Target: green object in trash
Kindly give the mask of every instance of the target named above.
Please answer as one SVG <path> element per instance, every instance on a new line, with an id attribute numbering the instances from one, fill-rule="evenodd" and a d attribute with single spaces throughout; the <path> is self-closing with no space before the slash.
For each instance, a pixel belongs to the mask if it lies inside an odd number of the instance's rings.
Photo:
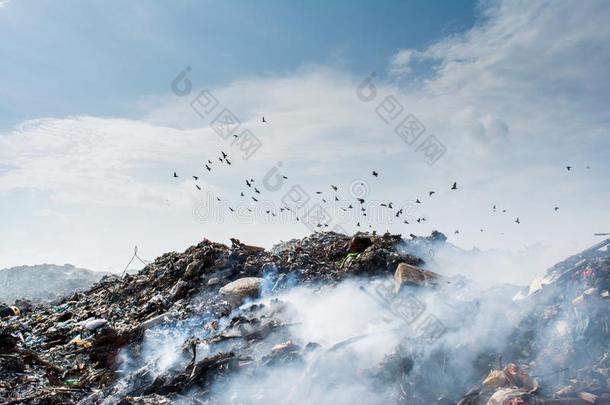
<path id="1" fill-rule="evenodd" d="M 75 386 L 80 384 L 80 380 L 77 378 L 76 378 L 65 379 L 64 383 L 69 386 Z"/>

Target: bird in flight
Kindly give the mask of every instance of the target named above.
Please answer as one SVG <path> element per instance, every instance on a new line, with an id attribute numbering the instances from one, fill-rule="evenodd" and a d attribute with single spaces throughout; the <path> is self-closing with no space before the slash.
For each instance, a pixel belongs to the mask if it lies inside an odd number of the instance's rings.
<path id="1" fill-rule="evenodd" d="M 338 191 L 338 190 L 337 186 L 333 185 L 331 185 L 331 187 L 334 191 Z"/>
<path id="2" fill-rule="evenodd" d="M 256 193 L 260 194 L 260 192 L 256 187 L 254 188 L 255 192 Z"/>
<path id="3" fill-rule="evenodd" d="M 222 157 L 226 159 L 228 155 L 224 152 L 222 151 L 221 150 Z"/>
<path id="4" fill-rule="evenodd" d="M 558 205 L 557 207 L 556 205 L 554 208 L 555 211 L 558 211 L 559 209 Z"/>
<path id="5" fill-rule="evenodd" d="M 195 187 L 199 190 L 201 190 L 201 187 L 199 185 L 195 185 Z"/>
<path id="6" fill-rule="evenodd" d="M 358 200 L 360 204 L 364 204 L 365 200 L 362 198 L 357 198 L 357 200 Z"/>
<path id="7" fill-rule="evenodd" d="M 429 196 L 433 196 L 431 195 L 435 194 L 435 191 L 429 191 Z"/>
<path id="8" fill-rule="evenodd" d="M 457 184 L 457 182 L 454 182 L 451 188 L 451 190 L 456 190 L 458 189 Z"/>
<path id="9" fill-rule="evenodd" d="M 192 176 L 197 182 L 198 178 L 197 176 L 196 176 Z"/>
<path id="10" fill-rule="evenodd" d="M 251 183 L 247 180 L 246 181 L 246 185 L 249 187 L 251 187 Z"/>
<path id="11" fill-rule="evenodd" d="M 251 197 L 253 201 L 258 202 L 258 200 L 254 197 L 253 196 Z"/>
<path id="12" fill-rule="evenodd" d="M 225 159 L 226 163 L 229 165 L 231 165 L 231 162 L 227 159 Z"/>
<path id="13" fill-rule="evenodd" d="M 572 166 L 566 166 L 567 171 L 570 171 L 572 168 Z"/>
<path id="14" fill-rule="evenodd" d="M 521 223 L 519 217 L 517 217 L 515 221 L 515 223 L 520 224 Z"/>
<path id="15" fill-rule="evenodd" d="M 174 178 L 178 178 L 178 176 L 176 172 L 174 172 L 173 175 Z"/>
<path id="16" fill-rule="evenodd" d="M 416 199 L 416 203 L 421 204 L 421 201 L 418 199 Z"/>
<path id="17" fill-rule="evenodd" d="M 244 197 L 244 193 L 242 191 L 240 194 L 241 197 Z"/>
<path id="18" fill-rule="evenodd" d="M 459 230 L 455 230 L 454 233 L 455 234 L 459 234 Z"/>
<path id="19" fill-rule="evenodd" d="M 207 165 L 205 165 L 206 169 L 209 171 L 211 171 L 211 168 Z"/>
<path id="20" fill-rule="evenodd" d="M 372 174 L 373 176 L 378 177 L 379 173 L 375 171 L 373 171 Z"/>
<path id="21" fill-rule="evenodd" d="M 265 123 L 267 122 L 265 119 L 264 115 L 262 118 L 262 122 Z"/>

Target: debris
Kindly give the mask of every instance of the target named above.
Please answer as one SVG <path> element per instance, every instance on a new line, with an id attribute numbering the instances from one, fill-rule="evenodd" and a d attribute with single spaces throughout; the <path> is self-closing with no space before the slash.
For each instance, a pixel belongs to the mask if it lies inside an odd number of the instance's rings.
<path id="1" fill-rule="evenodd" d="M 459 404 L 567 404 L 608 403 L 610 379 L 609 326 L 607 307 L 610 287 L 610 239 L 549 269 L 542 282 L 513 301 L 501 295 L 501 300 L 513 306 L 504 316 L 489 320 L 491 340 L 503 341 L 500 354 L 485 346 L 469 345 L 469 323 L 485 309 L 480 296 L 468 297 L 451 295 L 464 282 L 427 270 L 431 265 L 405 251 L 419 252 L 447 242 L 440 232 L 403 241 L 400 235 L 359 233 L 353 237 L 332 232 L 318 232 L 307 237 L 282 243 L 267 250 L 232 240 L 231 247 L 205 240 L 181 253 L 165 253 L 137 273 L 105 277 L 87 291 L 74 293 L 43 306 L 20 301 L 21 314 L 17 317 L 14 310 L 0 320 L 0 403 L 161 404 L 177 403 L 194 404 L 232 403 L 230 398 L 216 398 L 213 386 L 239 373 L 240 377 L 264 374 L 270 365 L 302 369 L 308 358 L 331 363 L 359 344 L 369 349 L 368 337 L 385 334 L 383 325 L 394 309 L 407 319 L 417 310 L 427 311 L 411 323 L 399 323 L 400 331 L 425 323 L 436 308 L 426 308 L 424 300 L 409 301 L 407 294 L 392 293 L 392 274 L 396 286 L 424 296 L 442 295 L 442 311 L 434 311 L 435 316 L 470 308 L 474 316 L 461 316 L 456 324 L 446 324 L 447 334 L 460 329 L 460 344 L 428 344 L 425 355 L 413 349 L 424 340 L 418 335 L 389 348 L 377 367 L 361 369 L 354 365 L 353 387 L 372 381 L 379 385 L 379 403 Z M 378 324 L 371 324 L 363 335 L 343 337 L 337 342 L 297 340 L 291 332 L 297 325 L 285 319 L 295 309 L 279 298 L 295 286 L 307 286 L 316 291 L 320 285 L 332 288 L 344 280 L 388 278 L 389 301 L 384 301 Z M 476 351 L 476 364 L 468 364 L 463 373 L 451 374 L 448 370 L 470 350 Z M 150 346 L 160 336 L 164 336 L 163 358 L 148 357 Z M 322 387 L 331 387 L 339 381 L 320 381 L 327 377 L 307 369 Z M 256 403 L 266 403 L 264 391 L 256 386 Z M 515 363 L 497 367 L 498 355 Z M 237 391 L 234 403 L 249 403 Z"/>
<path id="2" fill-rule="evenodd" d="M 439 278 L 437 274 L 406 263 L 400 263 L 397 267 L 394 276 L 396 287 L 396 291 L 398 291 L 404 286 L 410 286 L 408 285 L 418 286 L 432 284 Z"/>

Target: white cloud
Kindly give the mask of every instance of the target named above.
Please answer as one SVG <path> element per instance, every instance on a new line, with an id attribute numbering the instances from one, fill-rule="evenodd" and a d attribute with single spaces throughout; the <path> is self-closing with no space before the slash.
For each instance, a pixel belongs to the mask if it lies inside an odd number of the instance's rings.
<path id="1" fill-rule="evenodd" d="M 0 8 L 2 8 L 8 5 L 10 1 L 11 0 L 0 0 Z"/>
<path id="2" fill-rule="evenodd" d="M 252 243 L 268 244 L 307 232 L 302 226 L 271 226 L 224 223 L 202 225 L 190 217 L 191 204 L 199 198 L 189 175 L 201 174 L 204 186 L 235 202 L 246 177 L 261 178 L 270 167 L 281 160 L 292 184 L 301 183 L 311 191 L 363 177 L 371 181 L 371 198 L 398 201 L 427 195 L 427 190 L 436 189 L 438 198 L 427 199 L 418 213 L 430 217 L 429 224 L 413 227 L 387 225 L 392 231 L 424 233 L 438 227 L 445 231 L 462 230 L 454 239 L 463 245 L 521 248 L 525 244 L 548 242 L 565 249 L 555 259 L 592 242 L 591 233 L 609 227 L 607 212 L 610 139 L 608 135 L 609 73 L 610 50 L 605 46 L 610 36 L 610 9 L 602 2 L 539 2 L 494 2 L 487 6 L 485 20 L 468 32 L 441 41 L 424 50 L 401 50 L 390 59 L 389 71 L 395 74 L 407 74 L 414 58 L 435 62 L 433 76 L 402 88 L 377 80 L 378 99 L 368 104 L 357 99 L 355 90 L 363 79 L 346 72 L 320 67 L 305 69 L 283 77 L 249 79 L 211 89 L 223 105 L 232 110 L 264 144 L 252 160 L 242 161 L 230 143 L 217 136 L 189 106 L 190 99 L 164 95 L 146 100 L 146 112 L 140 120 L 89 117 L 49 118 L 25 122 L 14 130 L 0 136 L 0 193 L 11 196 L 25 188 L 37 190 L 46 200 L 31 208 L 56 213 L 53 225 L 68 232 L 78 223 L 93 227 L 100 222 L 83 218 L 82 207 L 93 206 L 102 222 L 116 225 L 116 232 L 100 232 L 99 238 L 79 238 L 90 247 L 72 258 L 80 265 L 97 264 L 109 260 L 118 268 L 120 259 L 110 259 L 97 246 L 108 242 L 114 250 L 131 243 L 134 238 L 145 241 L 153 256 L 174 247 L 180 248 L 202 236 L 220 240 L 234 235 Z M 397 94 L 406 112 L 416 115 L 447 147 L 447 153 L 434 167 L 428 167 L 422 154 L 404 144 L 373 111 L 384 96 Z M 50 242 L 59 257 L 67 240 L 36 240 L 36 233 L 46 225 L 42 222 L 27 228 L 37 246 Z M 221 149 L 234 156 L 232 168 L 217 165 L 216 157 Z M 31 249 L 14 260 L 44 261 L 44 254 Z M 202 164 L 209 158 L 216 163 L 212 176 L 205 173 Z M 448 195 L 447 185 L 459 179 L 462 191 Z M 7 257 L 21 245 L 0 247 L 0 257 Z M 494 203 L 510 212 L 503 217 L 489 211 Z M 372 167 L 383 173 L 379 180 L 369 179 Z M 565 177 L 564 164 L 576 167 L 570 177 Z M 520 228 L 512 224 L 516 215 L 523 219 Z M 174 169 L 180 173 L 179 181 L 170 178 Z M 553 205 L 562 205 L 559 213 L 552 212 Z M 261 124 L 260 116 L 265 115 L 270 123 Z M 268 197 L 278 201 L 279 194 Z M 125 233 L 123 227 L 135 228 Z"/>

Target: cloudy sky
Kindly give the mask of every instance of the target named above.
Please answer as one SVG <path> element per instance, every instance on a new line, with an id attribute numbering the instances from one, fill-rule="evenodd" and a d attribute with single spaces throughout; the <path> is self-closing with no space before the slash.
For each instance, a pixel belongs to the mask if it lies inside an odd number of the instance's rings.
<path id="1" fill-rule="evenodd" d="M 424 234 L 439 228 L 459 247 L 521 251 L 527 248 L 545 250 L 549 264 L 600 240 L 594 232 L 610 232 L 610 46 L 610 5 L 604 1 L 417 1 L 255 2 L 103 2 L 4 0 L 0 2 L 0 192 L 0 267 L 41 263 L 69 263 L 98 270 L 122 271 L 136 244 L 145 259 L 190 246 L 205 237 L 225 243 L 231 237 L 268 247 L 282 240 L 304 236 L 317 221 L 350 233 L 359 229 Z M 366 199 L 367 217 L 358 214 L 358 195 Z M 293 203 L 304 206 L 297 214 L 279 210 Z M 244 181 L 252 177 L 261 194 L 253 194 Z M 223 150 L 232 165 L 217 160 Z M 239 126 L 227 125 L 226 117 L 239 121 Z M 392 201 L 393 210 L 378 205 Z M 210 173 L 203 164 L 212 160 Z"/>

